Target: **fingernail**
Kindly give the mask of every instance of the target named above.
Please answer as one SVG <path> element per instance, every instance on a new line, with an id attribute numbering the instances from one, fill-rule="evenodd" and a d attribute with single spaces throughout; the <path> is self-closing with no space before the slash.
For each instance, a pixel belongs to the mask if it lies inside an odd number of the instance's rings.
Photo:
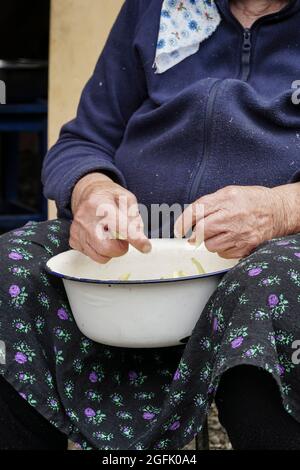
<path id="1" fill-rule="evenodd" d="M 174 232 L 174 234 L 176 238 L 180 239 L 184 237 L 182 235 L 175 227 Z"/>
<path id="2" fill-rule="evenodd" d="M 151 252 L 152 251 L 152 247 L 150 243 L 149 245 L 145 245 L 142 249 L 142 252 L 145 254 L 147 254 Z"/>

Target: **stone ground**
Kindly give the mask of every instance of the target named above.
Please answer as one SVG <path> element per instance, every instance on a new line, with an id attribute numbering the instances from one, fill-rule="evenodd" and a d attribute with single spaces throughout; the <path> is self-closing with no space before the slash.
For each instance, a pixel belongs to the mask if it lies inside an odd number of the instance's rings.
<path id="1" fill-rule="evenodd" d="M 210 446 L 210 450 L 232 450 L 232 448 L 225 430 L 224 430 L 219 422 L 218 417 L 217 411 L 215 406 L 213 406 L 209 417 L 209 428 Z M 194 440 L 191 444 L 186 447 L 186 449 L 191 450 L 195 450 L 195 443 Z"/>

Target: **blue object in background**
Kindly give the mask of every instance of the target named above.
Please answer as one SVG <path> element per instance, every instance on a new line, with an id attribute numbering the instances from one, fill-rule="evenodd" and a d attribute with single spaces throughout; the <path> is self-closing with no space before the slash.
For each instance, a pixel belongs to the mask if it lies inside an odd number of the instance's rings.
<path id="1" fill-rule="evenodd" d="M 47 202 L 42 193 L 42 186 L 40 182 L 38 199 L 33 208 L 20 199 L 19 193 L 20 153 L 19 148 L 20 136 L 24 133 L 37 135 L 38 145 L 38 153 L 40 157 L 40 167 L 42 164 L 42 160 L 47 151 L 47 102 L 38 102 L 33 104 L 26 104 L 4 105 L 0 105 L 0 134 L 2 146 L 1 158 L 2 174 L 0 185 L 2 196 L 0 203 L 0 231 L 7 231 L 23 225 L 30 220 L 35 221 L 42 221 L 47 219 Z"/>

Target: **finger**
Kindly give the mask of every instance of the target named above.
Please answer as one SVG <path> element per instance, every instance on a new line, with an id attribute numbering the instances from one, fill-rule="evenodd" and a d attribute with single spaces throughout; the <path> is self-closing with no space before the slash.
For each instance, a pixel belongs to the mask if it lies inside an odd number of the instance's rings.
<path id="1" fill-rule="evenodd" d="M 221 211 L 214 213 L 197 222 L 196 226 L 194 228 L 192 235 L 189 240 L 190 243 L 199 245 L 204 241 L 208 240 L 225 232 L 225 228 L 226 218 L 227 217 L 226 213 Z"/>
<path id="2" fill-rule="evenodd" d="M 108 198 L 102 200 L 97 206 L 96 211 L 97 222 L 103 226 L 109 225 L 113 227 L 117 227 L 118 214 L 119 210 L 113 197 L 106 197 Z"/>
<path id="3" fill-rule="evenodd" d="M 74 225 L 70 232 L 70 244 L 71 248 L 75 249 L 82 252 L 87 252 L 86 245 L 94 252 L 93 259 L 101 262 L 106 261 L 105 258 L 111 259 L 113 257 L 118 257 L 123 255 L 127 253 L 128 249 L 128 242 L 122 242 L 117 240 L 113 240 L 102 239 L 97 237 L 96 230 L 92 225 L 86 230 L 76 230 Z"/>
<path id="4" fill-rule="evenodd" d="M 187 235 L 187 234 L 192 228 L 195 225 L 201 220 L 206 217 L 218 211 L 219 207 L 220 196 L 218 192 L 208 195 L 204 196 L 189 206 L 177 220 L 175 224 L 174 232 L 176 237 L 180 238 Z"/>
<path id="5" fill-rule="evenodd" d="M 83 242 L 83 237 L 86 240 L 82 244 L 76 236 L 74 230 L 71 236 L 70 235 L 69 244 L 71 248 L 84 254 L 92 259 L 97 262 L 102 264 L 106 264 L 110 259 L 109 257 L 103 256 L 95 251 L 89 244 L 86 238 L 85 234 L 83 234 L 80 238 Z"/>
<path id="6" fill-rule="evenodd" d="M 70 239 L 72 239 L 73 244 L 76 244 L 78 250 L 80 251 L 82 247 L 86 244 L 87 237 L 87 233 L 93 229 L 93 223 L 91 222 L 84 222 L 80 219 L 78 220 L 74 220 L 71 226 L 70 231 Z"/>
<path id="7" fill-rule="evenodd" d="M 114 257 L 118 257 L 122 256 L 127 253 L 128 249 L 128 242 L 114 239 L 110 234 L 107 224 L 113 223 L 107 218 L 104 221 L 96 222 L 88 228 L 85 232 L 87 241 L 89 245 L 98 255 L 110 258 Z M 110 219 L 114 221 L 114 216 Z"/>
<path id="8" fill-rule="evenodd" d="M 139 251 L 143 253 L 149 253 L 152 248 L 151 242 L 145 234 L 144 231 L 144 224 L 142 218 L 140 214 L 139 207 L 136 199 L 130 192 L 130 196 L 124 204 L 124 200 L 119 200 L 119 206 L 118 229 L 118 233 L 122 238 L 127 240 L 131 245 Z"/>
<path id="9" fill-rule="evenodd" d="M 145 234 L 144 229 L 144 223 L 140 213 L 139 206 L 134 196 L 130 201 L 129 207 L 127 209 L 128 229 L 127 234 L 128 240 L 131 245 L 138 250 L 143 253 L 149 253 L 152 249 L 152 245 L 149 239 Z M 121 213 L 124 210 L 121 205 L 120 207 L 119 205 Z"/>
<path id="10" fill-rule="evenodd" d="M 129 246 L 127 241 L 119 240 L 105 239 L 99 240 L 97 236 L 93 234 L 93 236 L 89 240 L 89 244 L 99 255 L 111 258 L 124 256 L 128 251 Z"/>
<path id="11" fill-rule="evenodd" d="M 78 224 L 73 224 L 73 229 L 71 226 L 71 242 L 73 247 L 95 261 L 103 264 L 107 263 L 111 258 L 101 254 L 96 251 L 90 244 L 88 238 L 89 234 L 88 230 L 84 229 L 78 228 Z"/>
<path id="12" fill-rule="evenodd" d="M 223 251 L 217 253 L 221 258 L 228 259 L 236 259 L 238 260 L 243 258 L 247 256 L 247 254 L 242 255 L 240 251 L 235 248 L 234 248 Z"/>
<path id="13" fill-rule="evenodd" d="M 138 210 L 138 206 L 129 208 L 117 209 L 117 211 L 106 218 L 106 236 L 102 237 L 103 238 L 116 239 L 118 236 L 120 242 L 127 242 L 135 248 L 143 253 L 148 253 L 151 251 L 152 247 L 151 243 L 144 233 L 144 225 Z M 128 214 L 134 213 L 133 217 Z M 125 247 L 122 244 L 118 247 Z"/>
<path id="14" fill-rule="evenodd" d="M 187 235 L 190 230 L 196 223 L 204 217 L 204 206 L 200 205 L 197 200 L 197 202 L 187 207 L 187 208 L 177 220 L 174 227 L 174 233 L 176 238 L 181 238 Z"/>
<path id="15" fill-rule="evenodd" d="M 215 253 L 224 252 L 234 249 L 235 249 L 234 243 L 233 242 L 231 236 L 225 233 L 222 233 L 222 234 L 214 236 L 210 238 L 205 241 L 205 245 L 208 251 Z"/>
<path id="16" fill-rule="evenodd" d="M 139 208 L 135 197 L 130 193 L 123 195 L 119 195 L 114 201 L 113 207 L 110 200 L 110 206 L 105 207 L 105 217 L 102 217 L 97 229 L 97 236 L 102 239 L 114 239 L 118 238 L 122 241 L 127 241 L 134 247 L 143 253 L 150 253 L 152 246 L 149 240 L 144 233 L 144 227 L 142 219 L 140 215 Z M 124 244 L 119 244 L 119 249 L 124 250 Z M 102 213 L 104 213 L 104 208 L 102 204 Z M 118 257 L 121 254 L 117 253 Z"/>
<path id="17" fill-rule="evenodd" d="M 128 240 L 131 245 L 139 251 L 145 254 L 151 252 L 152 246 L 151 242 L 145 234 L 144 231 L 144 224 L 142 219 L 140 215 L 139 216 L 131 220 L 128 229 Z"/>
<path id="18" fill-rule="evenodd" d="M 77 239 L 76 239 L 72 237 L 70 237 L 69 241 L 69 245 L 72 249 L 77 251 L 81 251 L 81 246 Z"/>
<path id="19" fill-rule="evenodd" d="M 70 247 L 75 250 L 80 251 L 81 251 L 82 246 L 80 242 L 80 240 L 78 236 L 79 232 L 78 228 L 76 228 L 76 225 L 74 221 L 71 225 L 70 229 L 69 242 Z"/>
<path id="20" fill-rule="evenodd" d="M 101 255 L 94 250 L 92 246 L 90 246 L 88 242 L 84 244 L 84 245 L 80 251 L 87 256 L 96 262 L 102 264 L 107 264 L 111 259 L 111 257 L 109 257 Z"/>

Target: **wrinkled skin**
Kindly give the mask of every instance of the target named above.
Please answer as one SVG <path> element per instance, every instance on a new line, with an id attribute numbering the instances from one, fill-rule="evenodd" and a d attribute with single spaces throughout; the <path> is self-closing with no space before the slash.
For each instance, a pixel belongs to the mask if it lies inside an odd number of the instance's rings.
<path id="1" fill-rule="evenodd" d="M 70 232 L 70 246 L 88 256 L 98 263 L 105 264 L 113 257 L 119 257 L 127 253 L 130 244 L 143 253 L 148 253 L 151 249 L 151 244 L 143 232 L 143 223 L 139 213 L 136 199 L 134 195 L 104 175 L 98 174 L 90 174 L 80 180 L 74 188 L 72 196 L 72 203 L 73 221 Z M 123 201 L 127 204 L 119 204 Z M 102 214 L 106 214 L 105 219 Z"/>
<path id="2" fill-rule="evenodd" d="M 208 250 L 217 253 L 224 258 L 240 259 L 249 255 L 257 246 L 270 239 L 295 233 L 300 230 L 299 220 L 300 216 L 300 184 L 296 183 L 271 189 L 258 186 L 247 187 L 239 186 L 232 186 L 226 187 L 212 194 L 204 196 L 188 207 L 176 223 L 175 232 L 177 237 L 181 237 L 187 234 L 192 227 L 193 233 L 189 241 L 193 244 L 204 241 Z"/>
<path id="3" fill-rule="evenodd" d="M 270 189 L 259 186 L 228 186 L 214 193 L 202 197 L 189 206 L 175 223 L 175 236 L 180 237 L 186 236 L 190 229 L 194 230 L 189 242 L 193 244 L 204 241 L 208 250 L 217 253 L 224 258 L 240 259 L 249 255 L 257 246 L 270 239 L 300 232 L 300 182 Z M 105 264 L 111 259 L 126 254 L 130 244 L 143 253 L 151 252 L 151 243 L 143 232 L 143 224 L 139 211 L 136 197 L 131 193 L 104 175 L 98 173 L 88 175 L 80 180 L 75 187 L 72 196 L 72 209 L 74 218 L 70 233 L 70 246 L 100 263 Z M 104 206 L 107 210 L 108 216 L 103 219 L 101 210 Z M 127 208 L 121 204 L 120 200 L 127 201 Z"/>

